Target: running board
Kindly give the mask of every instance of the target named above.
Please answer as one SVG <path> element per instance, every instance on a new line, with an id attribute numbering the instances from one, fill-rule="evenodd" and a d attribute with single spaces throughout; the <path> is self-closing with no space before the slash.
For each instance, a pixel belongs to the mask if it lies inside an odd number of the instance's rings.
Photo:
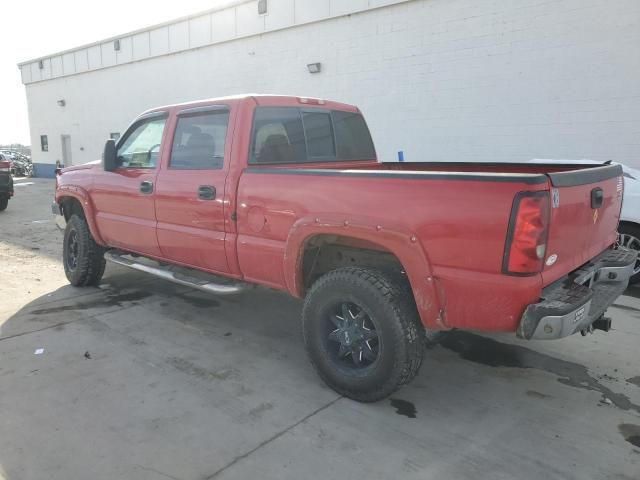
<path id="1" fill-rule="evenodd" d="M 231 283 L 227 284 L 219 283 L 215 283 L 205 278 L 199 278 L 195 275 L 205 276 L 202 272 L 173 266 L 156 266 L 150 265 L 124 257 L 128 254 L 123 252 L 109 251 L 105 253 L 105 259 L 110 262 L 152 275 L 171 282 L 203 291 L 220 295 L 229 295 L 239 293 L 245 289 L 247 285 L 236 283 Z M 149 259 L 150 262 L 156 263 L 158 262 Z M 193 272 L 193 276 L 187 272 Z"/>

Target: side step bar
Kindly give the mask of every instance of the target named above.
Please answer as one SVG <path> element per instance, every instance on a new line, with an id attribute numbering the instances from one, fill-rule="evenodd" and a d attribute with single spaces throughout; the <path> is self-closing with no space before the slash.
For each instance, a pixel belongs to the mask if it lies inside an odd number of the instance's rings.
<path id="1" fill-rule="evenodd" d="M 125 257 L 126 253 L 114 251 L 109 251 L 104 254 L 106 260 L 116 264 L 131 268 L 135 270 L 150 274 L 165 280 L 178 284 L 194 288 L 203 291 L 220 295 L 227 295 L 236 294 L 246 289 L 246 284 L 232 283 L 227 284 L 219 283 L 215 283 L 207 279 L 174 271 L 178 268 L 169 266 L 165 267 L 148 265 Z M 177 267 L 184 272 L 189 270 Z"/>

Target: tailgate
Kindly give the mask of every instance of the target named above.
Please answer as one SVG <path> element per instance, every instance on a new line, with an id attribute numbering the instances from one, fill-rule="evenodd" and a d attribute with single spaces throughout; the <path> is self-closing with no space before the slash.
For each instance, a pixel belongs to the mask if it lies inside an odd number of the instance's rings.
<path id="1" fill-rule="evenodd" d="M 622 202 L 623 185 L 622 168 L 618 165 L 607 165 L 547 174 L 550 179 L 552 207 L 545 265 L 543 272 L 543 282 L 545 286 L 550 284 L 589 261 L 615 243 Z"/>

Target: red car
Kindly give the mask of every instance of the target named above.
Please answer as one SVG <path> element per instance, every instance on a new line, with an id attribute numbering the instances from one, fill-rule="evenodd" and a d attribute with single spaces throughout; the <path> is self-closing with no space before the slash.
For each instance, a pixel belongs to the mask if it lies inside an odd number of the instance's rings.
<path id="1" fill-rule="evenodd" d="M 330 101 L 284 96 L 240 96 L 156 108 L 137 118 L 117 143 L 107 141 L 102 162 L 65 168 L 57 178 L 54 212 L 64 232 L 63 262 L 68 279 L 75 286 L 98 285 L 107 259 L 175 282 L 215 293 L 232 294 L 250 283 L 268 286 L 304 299 L 302 325 L 307 352 L 321 377 L 337 392 L 360 401 L 378 401 L 415 377 L 423 360 L 424 344 L 450 328 L 513 333 L 525 339 L 550 339 L 610 327 L 604 312 L 627 287 L 637 253 L 614 248 L 624 185 L 620 166 L 588 165 L 379 163 L 364 118 L 356 107 Z"/>

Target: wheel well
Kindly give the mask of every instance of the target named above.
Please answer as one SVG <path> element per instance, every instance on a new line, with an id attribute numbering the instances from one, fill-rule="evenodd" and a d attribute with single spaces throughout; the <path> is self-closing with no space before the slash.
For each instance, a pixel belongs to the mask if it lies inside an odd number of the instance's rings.
<path id="1" fill-rule="evenodd" d="M 306 242 L 302 259 L 302 276 L 305 292 L 322 275 L 338 268 L 352 266 L 372 267 L 386 272 L 404 275 L 404 269 L 400 261 L 392 252 L 381 246 L 372 242 L 356 238 L 333 235 L 319 235 L 313 237 Z"/>
<path id="2" fill-rule="evenodd" d="M 65 197 L 60 200 L 60 205 L 61 209 L 66 221 L 69 221 L 72 215 L 77 215 L 82 218 L 85 218 L 84 210 L 80 202 L 76 199 L 72 197 Z"/>

